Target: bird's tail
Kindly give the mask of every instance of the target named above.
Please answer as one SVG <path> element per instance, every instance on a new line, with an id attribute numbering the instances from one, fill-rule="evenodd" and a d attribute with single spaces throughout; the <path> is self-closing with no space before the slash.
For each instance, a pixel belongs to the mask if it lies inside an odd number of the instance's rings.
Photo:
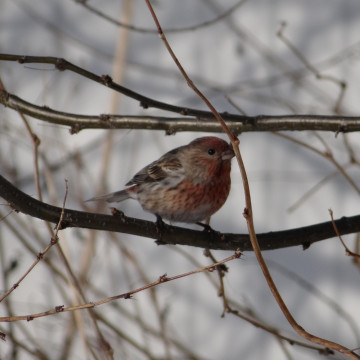
<path id="1" fill-rule="evenodd" d="M 110 203 L 113 202 L 120 202 L 129 198 L 131 198 L 126 190 L 122 190 L 120 191 L 119 191 L 104 195 L 96 197 L 91 198 L 85 201 L 87 202 L 91 201 L 95 201 L 102 200 Z"/>

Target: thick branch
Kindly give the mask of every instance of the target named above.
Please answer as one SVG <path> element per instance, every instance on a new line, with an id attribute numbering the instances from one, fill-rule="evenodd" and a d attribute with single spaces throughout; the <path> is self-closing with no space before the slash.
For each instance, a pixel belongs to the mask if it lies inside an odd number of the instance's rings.
<path id="1" fill-rule="evenodd" d="M 41 107 L 30 103 L 18 97 L 3 90 L 0 90 L 0 103 L 22 113 L 47 122 L 54 124 L 71 127 L 71 133 L 76 133 L 84 129 L 133 129 L 164 130 L 166 133 L 171 134 L 181 131 L 191 131 L 222 132 L 221 124 L 208 114 L 208 119 L 203 119 L 200 121 L 195 117 L 173 117 L 117 115 L 102 114 L 97 116 L 83 115 L 74 114 L 56 111 L 46 106 Z M 225 114 L 225 118 L 231 116 L 231 120 L 225 122 L 232 133 L 238 134 L 243 132 L 266 131 L 307 130 L 317 130 L 339 132 L 347 132 L 360 131 L 360 117 L 323 116 L 307 115 L 256 116 L 254 117 L 248 117 Z"/>
<path id="2" fill-rule="evenodd" d="M 158 244 L 184 245 L 219 250 L 235 250 L 239 248 L 243 251 L 251 251 L 252 247 L 247 234 L 223 234 L 215 232 L 197 231 L 165 224 L 160 234 L 156 224 L 148 221 L 128 217 L 121 215 L 107 215 L 90 213 L 68 209 L 64 209 L 62 228 L 74 227 L 119 232 L 157 239 Z M 301 245 L 306 248 L 315 242 L 334 237 L 335 233 L 332 222 L 327 222 L 300 228 L 282 231 L 258 234 L 259 243 L 262 250 L 271 250 L 293 246 Z M 15 210 L 52 223 L 58 223 L 62 209 L 39 201 L 22 192 L 0 175 L 0 197 L 4 198 Z M 338 230 L 342 235 L 360 232 L 360 215 L 351 217 L 344 217 L 335 221 Z"/>

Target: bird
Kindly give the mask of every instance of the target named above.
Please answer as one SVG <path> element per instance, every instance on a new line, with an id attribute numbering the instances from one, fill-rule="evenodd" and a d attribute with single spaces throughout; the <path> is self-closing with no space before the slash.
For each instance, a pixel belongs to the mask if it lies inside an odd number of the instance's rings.
<path id="1" fill-rule="evenodd" d="M 186 145 L 178 147 L 168 152 L 139 171 L 126 184 L 127 188 L 108 194 L 91 198 L 86 201 L 97 201 L 102 200 L 110 203 L 115 202 L 121 202 L 127 199 L 136 199 L 145 211 L 152 213 L 160 220 L 165 219 L 171 222 L 192 223 L 201 223 L 220 209 L 228 197 L 231 185 L 230 173 L 231 169 L 231 160 L 235 155 L 232 146 L 222 139 L 211 136 L 197 138 Z"/>

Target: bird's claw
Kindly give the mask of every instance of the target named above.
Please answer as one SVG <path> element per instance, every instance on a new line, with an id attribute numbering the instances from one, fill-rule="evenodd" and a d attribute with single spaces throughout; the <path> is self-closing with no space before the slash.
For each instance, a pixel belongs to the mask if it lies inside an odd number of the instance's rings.
<path id="1" fill-rule="evenodd" d="M 156 218 L 156 230 L 159 235 L 159 236 L 156 242 L 159 245 L 165 243 L 162 240 L 163 232 L 165 228 L 166 225 L 162 219 L 158 214 L 155 214 Z"/>
<path id="2" fill-rule="evenodd" d="M 217 236 L 221 234 L 221 233 L 213 229 L 210 225 L 199 222 L 196 222 L 196 224 L 202 227 L 203 227 L 203 231 L 208 233 L 211 234 L 217 235 Z"/>

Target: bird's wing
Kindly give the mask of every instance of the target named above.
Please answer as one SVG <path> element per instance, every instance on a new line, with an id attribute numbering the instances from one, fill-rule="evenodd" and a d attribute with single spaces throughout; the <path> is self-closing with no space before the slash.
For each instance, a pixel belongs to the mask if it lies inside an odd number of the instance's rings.
<path id="1" fill-rule="evenodd" d="M 184 171 L 181 163 L 176 155 L 179 149 L 175 149 L 164 155 L 159 159 L 153 162 L 135 174 L 133 178 L 126 184 L 127 186 L 131 185 L 140 184 L 148 182 L 159 182 L 165 179 L 177 177 L 178 178 L 182 176 Z"/>

